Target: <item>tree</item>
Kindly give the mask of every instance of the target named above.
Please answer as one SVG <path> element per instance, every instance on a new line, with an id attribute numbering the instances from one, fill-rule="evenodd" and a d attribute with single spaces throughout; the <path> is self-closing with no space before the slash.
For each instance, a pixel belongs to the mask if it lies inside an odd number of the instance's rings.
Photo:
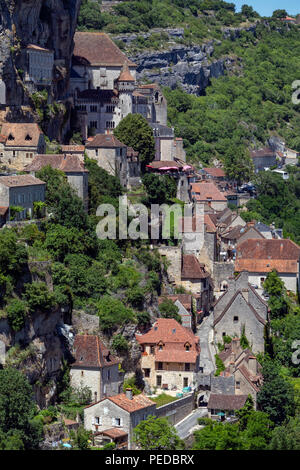
<path id="1" fill-rule="evenodd" d="M 176 320 L 177 322 L 181 324 L 182 322 L 181 316 L 179 314 L 179 308 L 174 304 L 172 300 L 168 299 L 164 299 L 162 303 L 159 304 L 159 310 L 162 318 L 172 318 Z"/>
<path id="2" fill-rule="evenodd" d="M 33 401 L 32 389 L 26 377 L 18 370 L 11 368 L 0 370 L 0 442 L 1 440 L 1 434 L 9 438 L 9 443 L 4 444 L 13 447 L 31 449 L 37 448 L 41 438 L 41 427 L 35 425 L 32 420 L 36 412 L 36 406 Z"/>
<path id="3" fill-rule="evenodd" d="M 104 295 L 97 304 L 98 310 L 100 328 L 106 332 L 110 332 L 116 329 L 120 326 L 126 323 L 134 320 L 134 314 L 132 310 L 124 306 L 124 304 L 119 300 L 107 295 Z"/>
<path id="4" fill-rule="evenodd" d="M 73 445 L 73 449 L 78 450 L 88 450 L 90 447 L 90 443 L 92 436 L 92 432 L 90 431 L 85 430 L 83 426 L 80 426 L 77 431 L 70 431 L 71 441 Z"/>
<path id="5" fill-rule="evenodd" d="M 27 308 L 26 304 L 22 301 L 18 299 L 12 299 L 8 305 L 7 304 L 6 310 L 9 323 L 11 327 L 14 331 L 18 331 L 22 329 L 24 327 L 27 314 Z"/>
<path id="6" fill-rule="evenodd" d="M 167 203 L 171 199 L 176 197 L 177 189 L 177 184 L 175 179 L 169 176 L 159 176 L 152 173 L 148 173 L 144 175 L 142 180 L 147 192 L 147 202 L 151 204 L 160 204 Z"/>
<path id="7" fill-rule="evenodd" d="M 274 11 L 273 12 L 272 17 L 275 18 L 286 18 L 288 15 L 287 11 L 284 9 L 278 9 Z"/>
<path id="8" fill-rule="evenodd" d="M 24 299 L 25 299 L 30 311 L 33 312 L 37 310 L 41 310 L 45 311 L 49 310 L 55 306 L 56 302 L 54 294 L 48 290 L 46 283 L 42 282 L 33 282 L 30 284 L 25 284 L 25 291 L 23 295 Z"/>
<path id="9" fill-rule="evenodd" d="M 288 298 L 284 282 L 280 279 L 276 270 L 272 270 L 268 275 L 264 283 L 264 288 L 269 295 L 269 299 L 268 303 L 271 311 L 271 319 L 283 317 L 289 313 L 290 309 L 290 302 Z"/>
<path id="10" fill-rule="evenodd" d="M 292 386 L 279 374 L 279 369 L 278 364 L 271 360 L 265 359 L 263 365 L 262 373 L 264 381 L 262 386 L 257 395 L 257 404 L 259 409 L 267 414 L 272 422 L 277 425 L 282 424 L 287 417 L 294 414 L 294 395 Z"/>
<path id="11" fill-rule="evenodd" d="M 277 427 L 273 430 L 272 437 L 269 447 L 270 450 L 300 450 L 300 417 L 290 418 L 287 424 L 283 426 Z"/>
<path id="12" fill-rule="evenodd" d="M 49 164 L 36 173 L 36 176 L 41 180 L 46 182 L 46 199 L 45 201 L 49 211 L 52 215 L 52 219 L 55 223 L 60 224 L 68 228 L 84 229 L 88 229 L 88 218 L 83 206 L 83 202 L 77 195 L 74 190 L 69 184 L 65 175 L 62 171 L 54 169 Z"/>
<path id="13" fill-rule="evenodd" d="M 139 447 L 143 450 L 179 450 L 184 449 L 184 443 L 180 440 L 174 427 L 170 425 L 166 418 L 157 418 L 153 416 L 149 416 L 146 420 L 140 422 L 134 430 L 134 440 Z"/>
<path id="14" fill-rule="evenodd" d="M 145 118 L 139 114 L 129 114 L 121 121 L 114 131 L 116 138 L 126 145 L 132 147 L 135 151 L 139 152 L 139 158 L 143 171 L 145 166 L 153 160 L 155 155 L 155 143 L 152 129 Z"/>
<path id="15" fill-rule="evenodd" d="M 243 444 L 240 432 L 239 431 L 238 424 L 226 423 L 225 424 L 211 421 L 208 425 L 204 428 L 194 433 L 195 440 L 193 450 L 243 450 Z"/>

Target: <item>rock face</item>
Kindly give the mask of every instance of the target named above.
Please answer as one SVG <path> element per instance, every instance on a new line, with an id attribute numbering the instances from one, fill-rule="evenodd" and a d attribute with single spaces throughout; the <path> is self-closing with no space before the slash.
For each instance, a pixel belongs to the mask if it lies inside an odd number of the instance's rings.
<path id="1" fill-rule="evenodd" d="M 226 64 L 224 58 L 216 61 L 211 61 L 210 58 L 214 50 L 212 42 L 199 46 L 195 46 L 189 47 L 181 45 L 177 45 L 167 51 L 153 53 L 145 52 L 130 58 L 138 64 L 137 73 L 137 79 L 147 79 L 153 82 L 157 82 L 164 86 L 175 88 L 178 82 L 187 93 L 201 94 L 209 84 L 212 77 L 217 78 L 224 74 Z"/>
<path id="2" fill-rule="evenodd" d="M 187 46 L 173 42 L 175 38 L 183 39 L 183 30 L 179 28 L 177 29 L 164 30 L 168 35 L 173 44 L 167 50 L 154 52 L 148 51 L 129 56 L 131 60 L 138 64 L 137 75 L 138 80 L 146 79 L 152 82 L 157 82 L 164 86 L 168 86 L 174 88 L 179 84 L 186 92 L 196 94 L 203 94 L 204 90 L 210 83 L 211 78 L 217 78 L 224 75 L 225 71 L 235 65 L 235 59 L 228 57 L 214 60 L 213 56 L 215 45 L 219 41 L 211 40 L 201 45 Z M 225 28 L 223 32 L 224 39 L 230 39 L 233 41 L 239 37 L 242 31 L 246 31 L 255 35 L 256 31 L 256 24 L 246 28 Z M 136 34 L 117 36 L 115 39 L 122 40 L 128 48 L 136 38 Z M 151 33 L 146 33 L 138 36 L 149 37 Z"/>
<path id="3" fill-rule="evenodd" d="M 68 87 L 70 66 L 73 49 L 73 38 L 76 27 L 78 13 L 80 5 L 80 0 L 0 0 L 0 80 L 2 79 L 6 87 L 6 105 L 13 107 L 9 110 L 12 117 L 19 114 L 19 120 L 23 119 L 22 114 L 26 113 L 25 120 L 34 120 L 34 114 L 30 115 L 30 99 L 22 81 L 23 58 L 22 51 L 31 43 L 54 51 L 54 69 L 53 73 L 54 79 L 53 94 L 49 98 L 50 102 L 64 100 Z"/>

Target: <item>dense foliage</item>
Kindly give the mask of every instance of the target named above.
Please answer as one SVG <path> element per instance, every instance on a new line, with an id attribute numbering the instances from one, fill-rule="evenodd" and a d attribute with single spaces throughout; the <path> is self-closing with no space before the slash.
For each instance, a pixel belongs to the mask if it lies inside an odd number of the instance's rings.
<path id="1" fill-rule="evenodd" d="M 167 418 L 157 418 L 153 416 L 149 416 L 146 420 L 141 421 L 134 429 L 134 439 L 139 448 L 143 450 L 179 450 L 184 448 L 184 443 L 180 440 L 174 427 L 169 424 Z"/>

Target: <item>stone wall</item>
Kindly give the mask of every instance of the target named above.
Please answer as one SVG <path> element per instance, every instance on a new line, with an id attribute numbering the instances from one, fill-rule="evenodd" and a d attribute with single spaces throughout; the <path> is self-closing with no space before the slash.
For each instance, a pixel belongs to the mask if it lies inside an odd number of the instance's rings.
<path id="1" fill-rule="evenodd" d="M 214 287 L 216 292 L 220 292 L 222 283 L 225 281 L 228 282 L 228 279 L 233 276 L 234 272 L 234 264 L 230 262 L 214 262 L 213 265 L 213 273 Z"/>
<path id="2" fill-rule="evenodd" d="M 195 394 L 193 393 L 182 398 L 163 406 L 156 408 L 156 416 L 161 418 L 166 417 L 170 423 L 170 424 L 174 425 L 181 421 L 187 416 L 192 413 L 195 408 Z"/>

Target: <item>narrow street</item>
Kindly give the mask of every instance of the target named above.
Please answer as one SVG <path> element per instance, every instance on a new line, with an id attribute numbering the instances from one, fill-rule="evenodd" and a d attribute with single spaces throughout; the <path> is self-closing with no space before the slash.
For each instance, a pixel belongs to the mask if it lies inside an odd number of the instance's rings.
<path id="1" fill-rule="evenodd" d="M 175 430 L 176 428 L 178 434 L 181 439 L 185 439 L 190 435 L 191 435 L 196 425 L 198 429 L 198 418 L 207 416 L 207 408 L 198 408 L 195 410 L 183 420 L 176 425 L 175 426 Z"/>
<path id="2" fill-rule="evenodd" d="M 196 334 L 199 336 L 200 340 L 201 353 L 200 354 L 200 365 L 203 369 L 203 374 L 208 375 L 215 370 L 214 359 L 214 353 L 210 344 L 212 340 L 213 334 L 213 313 L 210 313 L 210 315 L 204 318 L 203 322 L 198 326 Z"/>

